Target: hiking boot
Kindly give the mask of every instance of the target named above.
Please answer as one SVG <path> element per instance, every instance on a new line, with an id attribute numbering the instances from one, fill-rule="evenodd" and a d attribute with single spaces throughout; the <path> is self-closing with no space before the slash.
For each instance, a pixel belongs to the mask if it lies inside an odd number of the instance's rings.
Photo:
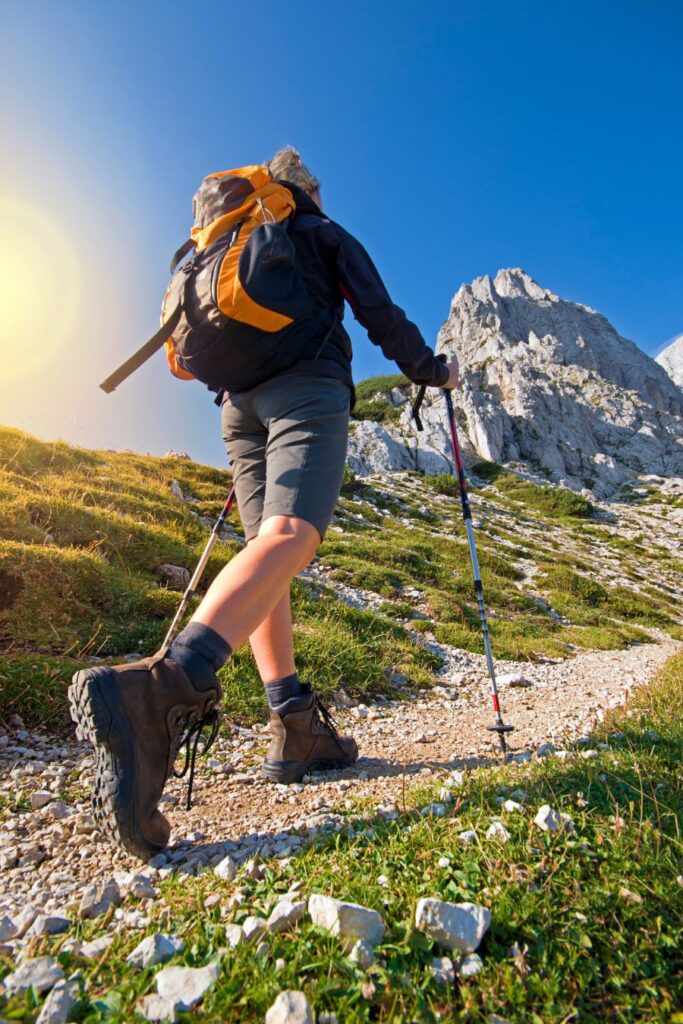
<path id="1" fill-rule="evenodd" d="M 186 744 L 186 762 L 181 777 L 190 768 L 189 802 L 194 772 L 194 761 L 200 734 L 206 724 L 213 728 L 205 748 L 215 739 L 218 720 L 217 706 L 221 695 L 219 682 L 198 690 L 183 669 L 163 654 L 159 654 L 136 663 L 112 667 L 100 666 L 81 670 L 74 675 L 68 693 L 72 718 L 77 727 L 77 736 L 92 743 L 96 754 L 96 775 L 92 797 L 95 819 L 120 847 L 145 860 L 165 849 L 170 835 L 170 824 L 157 808 L 179 749 Z"/>
<path id="2" fill-rule="evenodd" d="M 308 773 L 315 770 L 323 771 L 348 767 L 358 759 L 358 747 L 353 737 L 340 737 L 332 722 L 329 712 L 314 692 L 308 691 L 285 702 L 280 711 L 271 710 L 270 717 L 271 743 L 266 755 L 262 770 L 266 777 L 272 781 L 286 784 L 300 781 Z"/>

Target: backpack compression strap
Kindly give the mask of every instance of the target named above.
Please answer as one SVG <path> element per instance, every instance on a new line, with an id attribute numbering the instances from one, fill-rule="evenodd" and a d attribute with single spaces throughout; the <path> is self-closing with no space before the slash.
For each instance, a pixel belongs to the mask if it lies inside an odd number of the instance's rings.
<path id="1" fill-rule="evenodd" d="M 160 349 L 171 335 L 181 316 L 182 308 L 180 302 L 175 308 L 169 318 L 165 321 L 157 332 L 138 350 L 98 386 L 107 393 L 111 393 L 122 382 L 143 364 Z"/>

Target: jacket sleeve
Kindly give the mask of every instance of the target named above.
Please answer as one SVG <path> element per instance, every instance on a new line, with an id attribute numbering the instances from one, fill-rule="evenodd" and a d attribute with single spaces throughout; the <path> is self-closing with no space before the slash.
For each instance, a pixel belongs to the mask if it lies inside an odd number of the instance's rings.
<path id="1" fill-rule="evenodd" d="M 360 243 L 336 223 L 336 270 L 342 293 L 350 305 L 357 320 L 366 330 L 371 341 L 380 348 L 387 358 L 395 361 L 403 373 L 413 382 L 430 386 L 442 386 L 448 378 L 448 371 L 442 358 L 437 358 L 422 336 L 415 324 L 408 320 L 404 311 L 393 303 L 381 278 L 369 255 Z"/>

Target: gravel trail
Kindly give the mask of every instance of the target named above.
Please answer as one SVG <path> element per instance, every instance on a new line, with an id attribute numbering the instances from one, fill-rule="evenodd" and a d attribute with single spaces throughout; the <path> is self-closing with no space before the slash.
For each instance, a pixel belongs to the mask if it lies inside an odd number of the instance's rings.
<path id="1" fill-rule="evenodd" d="M 433 690 L 418 699 L 360 705 L 336 712 L 340 730 L 354 732 L 362 754 L 354 769 L 314 776 L 302 784 L 287 787 L 267 783 L 257 769 L 269 739 L 265 727 L 246 729 L 232 725 L 230 737 L 219 739 L 197 774 L 193 809 L 184 811 L 184 786 L 177 780 L 170 781 L 161 806 L 173 822 L 172 846 L 145 871 L 155 877 L 176 869 L 190 875 L 230 854 L 238 863 L 254 856 L 290 857 L 305 838 L 318 831 L 344 828 L 346 804 L 362 799 L 388 812 L 400 805 L 406 785 L 438 781 L 451 771 L 499 761 L 496 738 L 484 728 L 491 720 L 489 692 L 483 657 L 442 646 L 443 669 Z M 6 805 L 0 825 L 0 920 L 5 913 L 14 918 L 27 907 L 43 914 L 72 913 L 88 883 L 141 870 L 141 864 L 115 848 L 98 831 L 90 814 L 88 792 L 93 769 L 91 750 L 52 736 L 27 732 L 17 721 L 9 733 L 0 733 L 0 797 Z M 526 760 L 548 741 L 557 748 L 587 733 L 609 708 L 622 703 L 633 688 L 647 683 L 670 656 L 683 646 L 660 633 L 659 642 L 616 652 L 584 652 L 570 659 L 533 665 L 497 662 L 504 719 L 516 727 L 509 740 L 513 757 Z"/>

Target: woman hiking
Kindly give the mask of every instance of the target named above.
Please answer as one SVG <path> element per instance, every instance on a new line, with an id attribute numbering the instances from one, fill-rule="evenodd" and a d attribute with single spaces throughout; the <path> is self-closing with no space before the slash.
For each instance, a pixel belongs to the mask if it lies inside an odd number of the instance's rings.
<path id="1" fill-rule="evenodd" d="M 90 667 L 76 673 L 69 691 L 72 716 L 80 734 L 94 745 L 97 763 L 93 802 L 97 818 L 123 848 L 146 859 L 165 848 L 171 827 L 157 807 L 180 747 L 186 742 L 192 769 L 199 735 L 206 723 L 216 726 L 221 690 L 216 673 L 248 638 L 269 701 L 271 740 L 263 770 L 268 779 L 285 784 L 300 780 L 307 772 L 350 766 L 359 756 L 355 740 L 339 735 L 311 686 L 297 677 L 290 605 L 290 582 L 313 559 L 330 523 L 342 483 L 352 397 L 351 342 L 342 324 L 345 300 L 372 340 L 413 383 L 452 389 L 458 384 L 458 366 L 436 357 L 415 326 L 391 300 L 373 262 L 358 241 L 323 213 L 318 180 L 307 170 L 295 149 L 286 147 L 267 166 L 270 180 L 288 189 L 293 210 L 286 223 L 299 274 L 316 311 L 307 336 L 300 336 L 294 362 L 269 374 L 270 361 L 262 362 L 259 385 L 222 394 L 222 431 L 231 465 L 246 546 L 219 572 L 191 620 L 167 649 L 131 665 Z"/>

